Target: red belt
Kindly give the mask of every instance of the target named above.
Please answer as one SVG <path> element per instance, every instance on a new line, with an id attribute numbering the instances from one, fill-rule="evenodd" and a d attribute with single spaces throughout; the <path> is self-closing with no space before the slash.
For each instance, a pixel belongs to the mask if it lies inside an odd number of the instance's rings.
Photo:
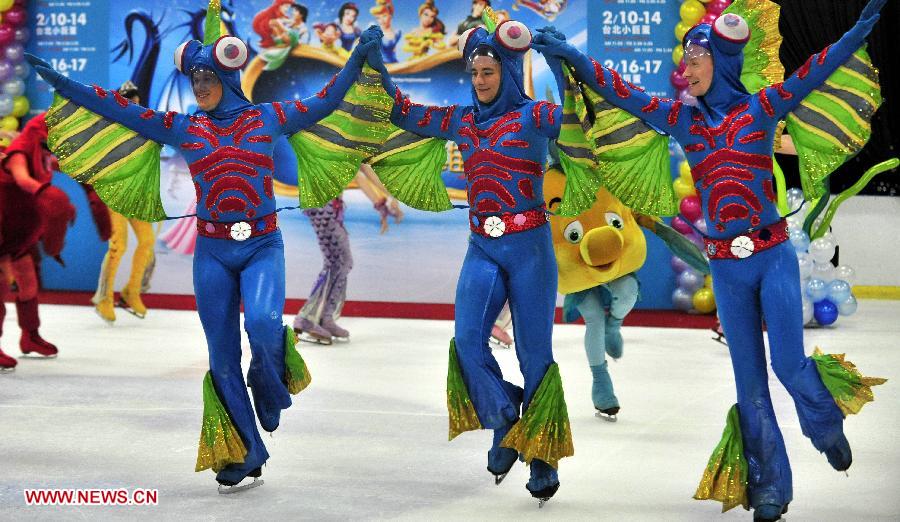
<path id="1" fill-rule="evenodd" d="M 226 239 L 240 241 L 270 233 L 277 229 L 277 214 L 273 213 L 255 220 L 234 222 L 215 222 L 207 221 L 199 217 L 197 219 L 197 226 L 198 234 L 207 237 L 218 239 Z"/>
<path id="2" fill-rule="evenodd" d="M 470 230 L 487 238 L 498 238 L 504 235 L 531 230 L 548 222 L 549 218 L 544 206 L 518 213 L 506 213 L 499 215 L 485 216 L 470 212 Z"/>
<path id="3" fill-rule="evenodd" d="M 787 223 L 783 219 L 776 223 L 749 233 L 726 239 L 704 238 L 706 249 L 709 259 L 742 259 L 771 248 L 783 242 L 788 240 Z"/>

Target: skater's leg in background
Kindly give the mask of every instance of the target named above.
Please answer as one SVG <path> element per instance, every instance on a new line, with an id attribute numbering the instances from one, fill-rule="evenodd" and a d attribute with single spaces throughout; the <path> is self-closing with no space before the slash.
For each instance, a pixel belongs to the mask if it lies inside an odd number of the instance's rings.
<path id="1" fill-rule="evenodd" d="M 615 395 L 607 364 L 605 342 L 606 313 L 601 298 L 602 289 L 595 288 L 585 294 L 577 306 L 578 311 L 584 319 L 586 325 L 584 342 L 587 358 L 593 379 L 591 396 L 594 407 L 600 411 L 620 407 Z"/>
<path id="2" fill-rule="evenodd" d="M 5 300 L 8 289 L 8 284 L 10 276 L 9 259 L 7 255 L 0 258 L 0 338 L 2 338 L 3 326 L 6 313 Z M 2 349 L 0 349 L 0 369 L 10 370 L 17 365 L 17 361 L 13 358 L 3 353 Z"/>
<path id="3" fill-rule="evenodd" d="M 783 506 L 792 500 L 792 475 L 783 440 L 773 409 L 769 391 L 765 349 L 763 341 L 758 287 L 760 279 L 757 263 L 767 252 L 763 252 L 741 261 L 725 260 L 711 262 L 714 289 L 721 322 L 729 341 L 728 346 L 732 361 L 737 389 L 738 407 L 745 455 L 749 464 L 748 491 L 751 506 L 755 508 L 764 504 Z"/>
<path id="4" fill-rule="evenodd" d="M 844 443 L 842 427 L 844 417 L 821 380 L 815 362 L 804 354 L 801 298 L 799 287 L 791 282 L 799 279 L 799 269 L 793 248 L 788 242 L 771 249 L 775 261 L 768 265 L 762 284 L 761 297 L 767 329 L 773 369 L 776 375 L 794 399 L 802 431 L 821 453 L 838 443 Z"/>
<path id="5" fill-rule="evenodd" d="M 226 266 L 225 261 L 218 256 L 216 250 L 232 246 L 221 240 L 198 236 L 194 262 L 194 285 L 199 317 L 205 333 L 209 351 L 210 370 L 217 393 L 225 406 L 248 452 L 244 464 L 231 464 L 219 473 L 228 478 L 238 474 L 236 482 L 250 471 L 263 464 L 268 459 L 268 454 L 258 432 L 254 415 L 243 378 L 241 365 L 240 294 L 239 276 L 234 266 Z"/>
<path id="6" fill-rule="evenodd" d="M 606 319 L 605 340 L 606 352 L 615 359 L 621 358 L 623 351 L 623 341 L 620 329 L 624 319 L 633 308 L 638 298 L 639 292 L 639 282 L 634 275 L 630 274 L 614 280 L 606 284 L 610 294 L 609 313 Z"/>
<path id="7" fill-rule="evenodd" d="M 307 332 L 316 337 L 331 339 L 331 332 L 321 327 L 328 297 L 331 293 L 338 277 L 337 271 L 341 261 L 339 254 L 335 253 L 331 241 L 332 231 L 335 227 L 338 216 L 337 200 L 334 200 L 320 209 L 308 209 L 304 212 L 310 220 L 317 238 L 323 257 L 323 267 L 312 289 L 307 301 L 295 318 L 293 324 L 295 330 Z"/>
<path id="8" fill-rule="evenodd" d="M 349 236 L 344 225 L 344 216 L 343 201 L 339 199 L 333 204 L 337 207 L 335 217 L 329 224 L 329 239 L 328 244 L 322 246 L 323 255 L 331 265 L 330 270 L 333 280 L 324 299 L 324 303 L 320 324 L 334 336 L 340 338 L 349 338 L 349 332 L 335 323 L 340 317 L 346 299 L 347 279 L 353 265 Z"/>
<path id="9" fill-rule="evenodd" d="M 285 264 L 281 232 L 277 231 L 264 237 L 257 250 L 241 273 L 240 278 L 241 293 L 243 297 L 245 321 L 244 326 L 250 342 L 252 357 L 247 379 L 253 395 L 257 415 L 263 428 L 267 431 L 273 431 L 278 427 L 281 410 L 291 406 L 291 399 L 285 383 L 284 341 L 285 335 L 282 319 L 285 299 Z"/>
<path id="10" fill-rule="evenodd" d="M 145 315 L 147 310 L 140 296 L 147 267 L 153 257 L 154 238 L 153 225 L 150 223 L 130 218 L 129 222 L 137 238 L 137 246 L 134 251 L 130 276 L 126 285 L 122 290 L 121 295 L 126 304 L 139 316 Z"/>
<path id="11" fill-rule="evenodd" d="M 18 323 L 21 329 L 20 348 L 25 355 L 33 352 L 50 358 L 58 354 L 57 347 L 42 338 L 39 333 L 40 321 L 38 303 L 38 280 L 36 271 L 35 262 L 31 255 L 27 254 L 11 261 L 11 271 L 18 288 L 18 293 L 16 300 Z"/>
<path id="12" fill-rule="evenodd" d="M 491 330 L 491 335 L 496 341 L 508 348 L 512 345 L 514 341 L 509 332 L 512 322 L 512 317 L 508 302 L 506 302 L 501 310 Z"/>
<path id="13" fill-rule="evenodd" d="M 112 231 L 108 244 L 108 249 L 101 266 L 97 289 L 92 299 L 98 313 L 105 321 L 115 321 L 114 283 L 119 264 L 126 250 L 128 241 L 127 218 L 116 212 L 109 210 Z"/>
<path id="14" fill-rule="evenodd" d="M 470 241 L 457 286 L 455 306 L 455 339 L 457 355 L 465 384 L 482 426 L 489 429 L 506 429 L 518 419 L 521 399 L 521 389 L 505 381 L 499 366 L 490 349 L 487 340 L 493 322 L 506 299 L 506 288 L 503 275 L 498 265 L 479 247 Z"/>

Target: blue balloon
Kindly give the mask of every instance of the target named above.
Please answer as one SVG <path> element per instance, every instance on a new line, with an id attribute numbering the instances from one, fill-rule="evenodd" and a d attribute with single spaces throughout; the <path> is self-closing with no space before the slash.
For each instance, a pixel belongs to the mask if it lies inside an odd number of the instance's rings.
<path id="1" fill-rule="evenodd" d="M 828 288 L 824 281 L 820 279 L 810 279 L 806 284 L 806 293 L 812 302 L 818 302 L 825 298 L 828 294 Z"/>
<path id="2" fill-rule="evenodd" d="M 835 279 L 828 284 L 828 299 L 834 303 L 841 303 L 847 300 L 847 299 L 851 294 L 851 287 L 846 281 Z"/>
<path id="3" fill-rule="evenodd" d="M 806 253 L 810 245 L 810 240 L 806 232 L 801 229 L 791 229 L 789 233 L 789 238 L 792 244 L 798 253 Z"/>
<path id="4" fill-rule="evenodd" d="M 851 293 L 848 298 L 837 305 L 839 314 L 842 316 L 848 316 L 852 315 L 856 312 L 858 307 L 858 303 L 855 297 Z"/>
<path id="5" fill-rule="evenodd" d="M 677 310 L 686 311 L 684 312 L 690 311 L 693 307 L 693 292 L 690 292 L 683 288 L 678 287 L 673 291 L 672 300 L 674 306 Z"/>
<path id="6" fill-rule="evenodd" d="M 677 286 L 689 291 L 692 294 L 704 285 L 704 277 L 698 272 L 692 269 L 688 269 L 677 275 Z"/>
<path id="7" fill-rule="evenodd" d="M 838 309 L 836 305 L 827 299 L 823 299 L 823 300 L 816 302 L 815 301 L 813 314 L 816 321 L 822 325 L 829 325 L 835 322 L 838 316 Z"/>

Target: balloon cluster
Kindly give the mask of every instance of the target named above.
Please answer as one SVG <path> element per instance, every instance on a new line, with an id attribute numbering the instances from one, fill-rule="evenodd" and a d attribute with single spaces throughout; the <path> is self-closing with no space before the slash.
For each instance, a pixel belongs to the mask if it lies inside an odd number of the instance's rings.
<path id="1" fill-rule="evenodd" d="M 675 28 L 674 33 L 679 43 L 674 47 L 672 55 L 673 61 L 677 68 L 670 74 L 670 81 L 676 91 L 676 99 L 681 100 L 684 104 L 694 106 L 697 102 L 696 98 L 688 93 L 688 82 L 682 75 L 686 66 L 683 60 L 683 49 L 681 43 L 685 34 L 694 26 L 701 23 L 711 24 L 732 2 L 732 0 L 683 0 L 680 9 L 680 19 Z"/>
<path id="2" fill-rule="evenodd" d="M 18 129 L 19 119 L 27 114 L 30 108 L 28 99 L 25 95 L 25 80 L 31 70 L 24 61 L 24 45 L 30 36 L 27 26 L 27 12 L 25 8 L 26 0 L 0 0 L 0 129 L 13 131 Z"/>
<path id="3" fill-rule="evenodd" d="M 810 324 L 813 320 L 820 325 L 829 325 L 834 323 L 839 315 L 848 316 L 856 312 L 858 306 L 857 301 L 851 290 L 851 286 L 856 272 L 852 267 L 846 265 L 834 266 L 831 261 L 836 251 L 837 241 L 831 232 L 811 241 L 809 236 L 803 228 L 806 209 L 801 207 L 804 192 L 796 187 L 787 191 L 787 202 L 791 211 L 800 210 L 788 217 L 789 237 L 797 252 L 799 266 L 803 316 L 804 324 Z"/>
<path id="4" fill-rule="evenodd" d="M 710 313 L 717 310 L 710 276 L 705 276 L 687 265 L 680 257 L 673 256 L 671 266 L 676 275 L 676 287 L 672 295 L 673 304 L 676 309 L 684 311 L 695 311 L 701 313 Z M 679 163 L 679 176 L 673 183 L 674 190 L 679 200 L 680 215 L 672 219 L 671 226 L 695 244 L 701 251 L 705 251 L 705 246 L 699 232 L 706 233 L 706 223 L 702 215 L 701 203 L 694 187 L 689 164 L 683 158 Z"/>

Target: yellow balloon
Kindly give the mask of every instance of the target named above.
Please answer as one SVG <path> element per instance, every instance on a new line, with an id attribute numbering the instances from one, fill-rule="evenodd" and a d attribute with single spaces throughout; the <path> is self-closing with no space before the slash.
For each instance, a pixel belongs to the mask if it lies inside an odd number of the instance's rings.
<path id="1" fill-rule="evenodd" d="M 710 313 L 716 310 L 716 305 L 712 289 L 703 287 L 696 291 L 692 298 L 692 302 L 695 309 L 701 313 Z"/>
<path id="2" fill-rule="evenodd" d="M 677 45 L 673 48 L 672 57 L 673 61 L 676 66 L 679 65 L 683 57 L 684 51 L 682 45 Z"/>
<path id="3" fill-rule="evenodd" d="M 691 175 L 691 169 L 689 164 L 686 160 L 682 160 L 679 165 L 679 176 L 687 181 L 692 183 L 693 179 Z"/>
<path id="4" fill-rule="evenodd" d="M 11 143 L 11 140 L 7 138 L 0 138 L 0 147 L 4 148 L 8 147 Z"/>
<path id="5" fill-rule="evenodd" d="M 16 96 L 13 101 L 13 110 L 11 114 L 16 117 L 19 118 L 27 114 L 30 108 L 30 104 L 28 98 L 24 96 Z"/>
<path id="6" fill-rule="evenodd" d="M 19 123 L 17 118 L 13 116 L 7 116 L 0 119 L 0 129 L 10 131 L 14 131 L 18 130 Z"/>
<path id="7" fill-rule="evenodd" d="M 677 177 L 673 183 L 673 188 L 676 195 L 679 200 L 685 197 L 695 194 L 694 186 L 690 183 L 685 181 L 683 177 Z"/>
<path id="8" fill-rule="evenodd" d="M 697 0 L 687 0 L 680 6 L 680 15 L 683 23 L 689 27 L 691 27 L 699 22 L 702 17 L 706 14 L 706 8 L 702 3 Z"/>
<path id="9" fill-rule="evenodd" d="M 684 39 L 683 38 L 687 31 L 693 26 L 685 24 L 683 21 L 679 21 L 676 26 L 674 32 L 677 40 L 680 42 Z"/>
<path id="10" fill-rule="evenodd" d="M 712 283 L 713 285 L 712 276 L 710 275 L 706 275 L 704 278 L 704 287 L 712 289 Z"/>
<path id="11" fill-rule="evenodd" d="M 14 4 L 14 0 L 0 0 L 0 11 L 6 11 L 11 8 Z"/>

